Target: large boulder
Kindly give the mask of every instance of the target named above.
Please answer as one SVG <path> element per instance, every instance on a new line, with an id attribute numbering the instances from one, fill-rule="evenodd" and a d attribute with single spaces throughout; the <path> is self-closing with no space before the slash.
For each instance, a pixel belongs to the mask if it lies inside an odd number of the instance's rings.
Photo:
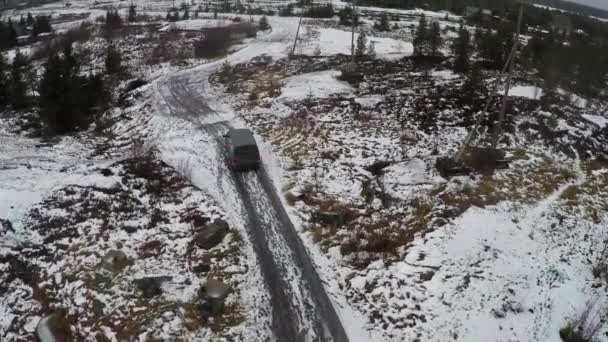
<path id="1" fill-rule="evenodd" d="M 161 287 L 163 282 L 171 280 L 173 278 L 170 276 L 159 276 L 155 277 L 146 277 L 134 280 L 136 286 L 141 290 L 144 297 L 147 298 L 151 298 L 158 295 L 162 294 L 162 289 Z"/>
<path id="2" fill-rule="evenodd" d="M 216 246 L 221 243 L 228 232 L 228 224 L 224 220 L 216 219 L 215 221 L 209 224 L 203 229 L 196 234 L 193 238 L 192 243 L 198 247 L 207 250 L 212 248 Z"/>
<path id="3" fill-rule="evenodd" d="M 72 341 L 70 326 L 67 320 L 67 309 L 58 309 L 49 315 L 41 318 L 36 327 L 36 334 L 40 342 L 65 342 Z"/>
<path id="4" fill-rule="evenodd" d="M 112 272 L 119 272 L 125 267 L 129 264 L 129 260 L 124 252 L 117 250 L 111 250 L 106 253 L 106 255 L 102 258 L 100 266 L 105 269 Z"/>
<path id="5" fill-rule="evenodd" d="M 11 222 L 7 219 L 0 219 L 0 233 L 11 232 L 15 231 L 14 230 Z"/>
<path id="6" fill-rule="evenodd" d="M 229 294 L 231 290 L 230 286 L 216 279 L 212 278 L 208 278 L 205 288 L 204 296 L 210 306 L 211 315 L 220 315 L 223 311 L 225 298 Z"/>

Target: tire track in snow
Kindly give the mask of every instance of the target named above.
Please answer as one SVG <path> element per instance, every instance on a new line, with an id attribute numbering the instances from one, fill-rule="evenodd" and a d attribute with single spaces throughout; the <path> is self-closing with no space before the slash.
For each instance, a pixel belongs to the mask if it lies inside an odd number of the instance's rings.
<path id="1" fill-rule="evenodd" d="M 236 174 L 229 172 L 223 160 L 225 141 L 221 134 L 229 128 L 230 108 L 224 108 L 222 103 L 207 93 L 209 89 L 208 78 L 221 65 L 221 61 L 172 75 L 158 80 L 155 90 L 159 96 L 158 108 L 164 109 L 166 113 L 189 122 L 206 136 L 210 137 L 216 150 L 214 172 L 219 193 L 235 189 L 242 209 L 230 208 L 231 212 L 243 212 L 249 237 L 259 261 L 261 272 L 269 291 L 272 308 L 272 330 L 277 341 L 323 341 L 347 342 L 348 337 L 317 273 L 308 253 L 289 218 L 269 177 L 263 167 L 256 173 Z M 266 49 L 270 49 L 278 43 L 283 46 L 291 33 L 286 26 L 276 25 L 273 34 L 228 57 L 231 62 L 236 63 L 252 58 L 251 50 L 260 55 Z M 228 201 L 226 205 L 235 205 L 236 203 Z"/>

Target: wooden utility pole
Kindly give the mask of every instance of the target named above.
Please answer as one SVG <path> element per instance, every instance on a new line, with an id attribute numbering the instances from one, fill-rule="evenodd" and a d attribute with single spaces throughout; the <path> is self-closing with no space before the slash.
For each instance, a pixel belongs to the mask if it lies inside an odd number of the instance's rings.
<path id="1" fill-rule="evenodd" d="M 353 0 L 351 15 L 352 27 L 351 48 L 351 55 L 352 63 L 355 63 L 355 29 L 356 25 L 355 21 L 356 15 L 356 8 L 357 0 Z"/>
<path id="2" fill-rule="evenodd" d="M 503 96 L 502 105 L 498 120 L 494 128 L 492 140 L 492 147 L 496 148 L 502 129 L 502 124 L 505 118 L 507 103 L 512 80 L 512 70 L 515 63 L 515 55 L 518 49 L 521 30 L 522 23 L 523 19 L 523 9 L 524 5 L 523 0 L 520 4 L 517 27 L 513 47 L 513 56 L 508 64 L 507 78 L 504 92 Z"/>
<path id="3" fill-rule="evenodd" d="M 302 0 L 302 4 L 300 16 L 298 25 L 294 42 L 290 55 L 290 57 L 294 55 L 298 39 L 300 29 L 303 18 L 304 10 L 304 6 L 305 4 L 303 0 Z M 311 7 L 312 5 L 312 0 L 311 1 Z"/>
<path id="4" fill-rule="evenodd" d="M 506 83 L 505 92 L 503 99 L 503 107 L 492 138 L 492 147 L 495 147 L 500 133 L 502 121 L 504 120 L 504 112 L 506 109 L 506 103 L 510 86 L 511 80 L 512 65 L 514 64 L 519 42 L 519 36 L 521 31 L 521 27 L 523 19 L 523 12 L 524 0 L 522 0 L 521 3 L 515 40 L 506 62 L 501 72 L 494 82 L 494 85 L 487 99 L 483 110 L 477 118 L 473 126 L 470 130 L 462 145 L 460 147 L 454 158 L 457 162 L 461 160 L 467 148 L 472 141 L 476 132 L 480 126 L 483 119 L 487 114 L 493 98 L 496 93 L 501 82 L 506 73 L 508 79 Z"/>

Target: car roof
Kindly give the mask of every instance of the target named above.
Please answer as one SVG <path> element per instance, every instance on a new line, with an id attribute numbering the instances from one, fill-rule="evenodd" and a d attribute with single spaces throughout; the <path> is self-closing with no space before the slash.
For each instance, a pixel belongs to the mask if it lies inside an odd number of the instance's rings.
<path id="1" fill-rule="evenodd" d="M 249 129 L 232 129 L 227 133 L 232 142 L 233 146 L 237 147 L 242 146 L 252 146 L 250 145 L 256 146 L 256 142 L 252 133 Z"/>

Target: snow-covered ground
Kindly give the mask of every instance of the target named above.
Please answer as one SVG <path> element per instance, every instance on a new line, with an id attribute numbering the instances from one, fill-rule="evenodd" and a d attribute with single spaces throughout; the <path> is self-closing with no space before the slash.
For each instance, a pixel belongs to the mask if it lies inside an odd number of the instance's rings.
<path id="1" fill-rule="evenodd" d="M 341 73 L 335 70 L 329 70 L 327 71 L 319 72 L 295 76 L 285 79 L 284 84 L 281 90 L 281 96 L 278 98 L 283 98 L 291 100 L 302 100 L 308 97 L 315 98 L 323 98 L 335 94 L 347 94 L 352 92 L 352 87 L 346 83 L 338 80 L 337 78 Z"/>
<path id="2" fill-rule="evenodd" d="M 253 128 L 260 145 L 265 168 L 284 197 L 283 201 L 351 341 L 559 341 L 559 329 L 580 315 L 589 300 L 604 304 L 606 283 L 591 273 L 608 233 L 608 174 L 600 159 L 608 118 L 586 108 L 587 100 L 574 95 L 555 112 L 538 106 L 541 90 L 522 84 L 511 89 L 514 118 L 506 134 L 510 143 L 502 146 L 513 160 L 510 169 L 484 176 L 441 178 L 433 168 L 438 155 L 453 153 L 465 135 L 468 112 L 458 103 L 460 75 L 439 67 L 427 76 L 407 58 L 414 50 L 405 40 L 369 35 L 378 59 L 362 63 L 366 80 L 352 85 L 339 80 L 339 68 L 350 60 L 350 31 L 306 24 L 301 40 L 292 59 L 285 58 L 293 41 L 298 18 L 269 18 L 273 30 L 245 43 L 224 60 L 191 62 L 192 69 L 170 65 L 140 69 L 138 75 L 154 82 L 132 92 L 124 108 L 114 110 L 113 140 L 107 152 L 99 152 L 88 136 L 67 137 L 49 144 L 7 132 L 5 120 L 0 127 L 0 218 L 10 220 L 13 230 L 1 225 L 0 260 L 9 289 L 0 291 L 0 336 L 9 340 L 30 339 L 39 319 L 53 308 L 67 307 L 71 318 L 89 317 L 73 326 L 90 341 L 99 332 L 115 340 L 130 337 L 107 312 L 118 312 L 118 319 L 138 323 L 138 337 L 199 340 L 267 340 L 271 331 L 269 299 L 245 218 L 233 179 L 227 175 L 216 136 L 228 126 Z M 206 275 L 221 277 L 236 290 L 228 299 L 229 315 L 202 325 L 191 306 Z M 231 230 L 216 248 L 188 253 L 188 244 L 192 237 L 192 212 L 207 220 L 223 218 Z M 298 282 L 299 272 L 290 262 L 285 243 L 277 238 L 269 247 L 281 257 L 276 265 L 291 278 L 288 288 L 295 302 L 310 310 L 309 298 Z M 158 152 L 154 170 L 162 170 L 161 185 L 133 166 L 133 152 L 126 150 L 136 136 Z M 97 268 L 104 251 L 121 248 L 133 262 L 125 272 L 110 279 L 111 289 L 99 289 L 109 278 Z M 144 276 L 171 276 L 156 299 L 142 299 L 133 282 Z M 261 216 L 267 219 L 273 215 L 256 179 L 246 176 L 246 189 L 250 190 Z M 52 3 L 32 11 L 39 13 L 86 10 L 91 4 L 79 1 L 71 10 Z M 227 59 L 234 74 L 221 85 L 208 80 Z M 173 23 L 175 29 L 193 30 L 217 23 L 207 19 Z M 33 282 L 9 261 L 15 256 L 41 278 Z M 163 15 L 169 3 L 135 1 L 150 12 Z M 386 10 L 391 13 L 427 16 L 443 20 L 444 12 Z M 343 222 L 328 224 L 320 213 L 337 212 Z M 193 269 L 202 264 L 211 268 L 203 275 Z M 300 317 L 302 326 L 315 326 L 309 317 Z M 260 229 L 277 230 L 285 228 L 265 223 Z M 597 341 L 608 341 L 606 325 Z M 100 218 L 89 209 L 100 203 Z M 116 210 L 103 210 L 114 202 L 120 204 Z M 279 84 L 276 96 L 266 87 Z M 9 283 L 11 273 L 20 275 Z"/>
<path id="3" fill-rule="evenodd" d="M 301 51 L 307 55 L 319 55 L 323 56 L 339 54 L 349 55 L 351 51 L 351 44 L 352 32 L 330 28 L 320 28 L 318 31 L 318 37 L 304 45 L 300 47 Z M 373 37 L 367 37 L 368 48 L 373 44 L 376 55 L 379 58 L 390 60 L 399 59 L 413 54 L 413 45 L 408 42 L 389 38 Z M 359 33 L 355 33 L 355 40 L 359 37 Z"/>

